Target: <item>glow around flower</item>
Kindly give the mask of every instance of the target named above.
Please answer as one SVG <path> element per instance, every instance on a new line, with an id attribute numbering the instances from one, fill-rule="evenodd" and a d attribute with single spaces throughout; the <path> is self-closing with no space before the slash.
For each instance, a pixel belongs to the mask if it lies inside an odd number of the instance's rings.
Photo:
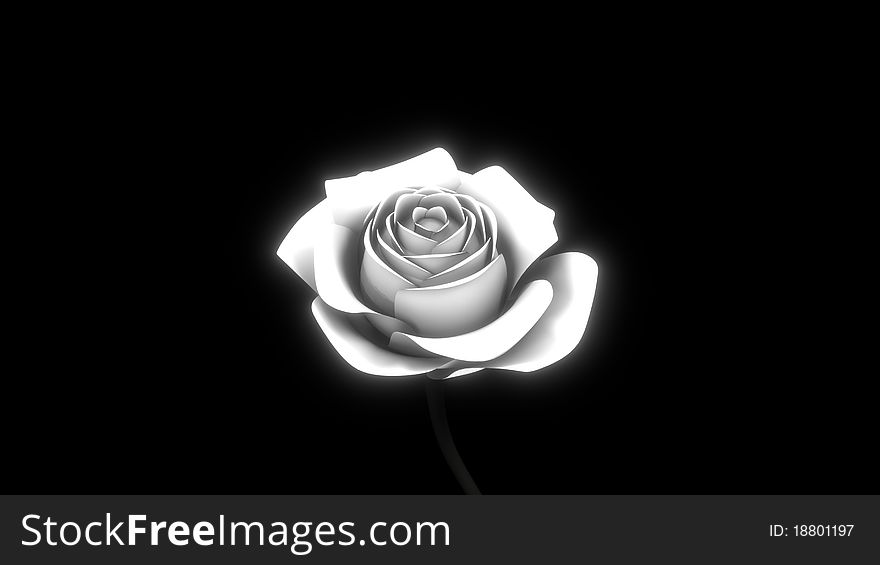
<path id="1" fill-rule="evenodd" d="M 553 211 L 539 203 L 504 169 L 494 165 L 472 175 L 458 170 L 450 154 L 441 147 L 390 167 L 324 183 L 327 197 L 298 220 L 276 252 L 318 295 L 311 307 L 316 320 L 338 353 L 354 368 L 373 375 L 394 376 L 429 373 L 447 378 L 490 368 L 527 372 L 549 366 L 573 351 L 585 332 L 599 275 L 596 263 L 584 253 L 567 252 L 537 260 L 557 239 Z"/>

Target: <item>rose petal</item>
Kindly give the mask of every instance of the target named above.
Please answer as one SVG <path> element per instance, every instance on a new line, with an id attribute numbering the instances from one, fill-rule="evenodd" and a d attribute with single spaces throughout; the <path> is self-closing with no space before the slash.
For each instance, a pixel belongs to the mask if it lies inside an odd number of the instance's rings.
<path id="1" fill-rule="evenodd" d="M 398 202 L 404 197 L 412 196 L 412 194 L 415 190 L 410 188 L 398 190 L 393 192 L 384 197 L 382 201 L 377 205 L 375 211 L 365 219 L 365 224 L 371 220 L 374 220 L 376 226 L 382 226 L 386 217 L 392 214 L 396 207 Z"/>
<path id="2" fill-rule="evenodd" d="M 359 229 L 368 213 L 378 201 L 391 192 L 402 188 L 429 185 L 438 185 L 449 188 L 456 188 L 460 182 L 455 164 L 448 152 L 441 148 L 436 148 L 423 154 L 394 165 L 370 172 L 363 172 L 355 176 L 344 178 L 327 180 L 324 184 L 334 223 L 353 229 Z"/>
<path id="3" fill-rule="evenodd" d="M 418 207 L 423 196 L 417 193 L 412 193 L 398 198 L 395 204 L 393 215 L 393 221 L 400 223 L 412 230 L 415 221 L 414 219 L 415 211 Z"/>
<path id="4" fill-rule="evenodd" d="M 484 369 L 480 367 L 471 367 L 469 368 L 458 369 L 447 376 L 439 380 L 444 380 L 462 376 L 474 373 Z"/>
<path id="5" fill-rule="evenodd" d="M 464 217 L 461 206 L 458 199 L 454 195 L 447 193 L 441 193 L 432 195 L 425 196 L 420 203 L 420 206 L 427 208 L 439 207 L 451 218 L 453 218 L 460 223 L 464 222 Z"/>
<path id="6" fill-rule="evenodd" d="M 418 188 L 417 193 L 423 196 L 425 196 L 444 193 L 448 190 L 440 186 L 434 185 L 429 185 Z"/>
<path id="7" fill-rule="evenodd" d="M 436 246 L 436 242 L 413 231 L 398 223 L 395 233 L 398 241 L 403 249 L 407 254 L 428 254 Z"/>
<path id="8" fill-rule="evenodd" d="M 450 218 L 443 227 L 429 236 L 431 239 L 437 243 L 443 242 L 461 227 L 461 225 L 458 220 L 454 218 Z M 437 252 L 435 247 L 432 252 Z"/>
<path id="9" fill-rule="evenodd" d="M 380 206 L 384 201 L 382 202 L 376 203 L 370 210 L 368 214 L 365 217 L 362 224 L 361 229 L 364 229 L 369 222 L 376 216 L 377 217 Z"/>
<path id="10" fill-rule="evenodd" d="M 388 245 L 381 237 L 377 241 L 379 254 L 386 264 L 397 273 L 412 282 L 419 282 L 431 276 L 430 272 L 411 262 L 398 253 L 396 249 Z"/>
<path id="11" fill-rule="evenodd" d="M 391 346 L 401 341 L 409 341 L 427 353 L 464 361 L 477 362 L 495 359 L 509 350 L 521 340 L 538 321 L 550 305 L 553 295 L 553 289 L 550 283 L 544 280 L 535 280 L 527 285 L 514 303 L 502 316 L 480 328 L 468 333 L 447 337 L 435 338 L 418 336 L 397 332 L 391 335 Z"/>
<path id="12" fill-rule="evenodd" d="M 337 311 L 325 304 L 320 298 L 316 298 L 312 305 L 312 310 L 314 317 L 332 345 L 344 360 L 357 370 L 374 375 L 389 376 L 400 376 L 426 373 L 440 367 L 449 361 L 449 359 L 405 356 L 380 347 L 370 341 L 353 326 L 347 315 Z"/>
<path id="13" fill-rule="evenodd" d="M 418 204 L 412 211 L 411 216 L 413 223 L 416 223 L 427 214 L 428 210 L 424 207 Z"/>
<path id="14" fill-rule="evenodd" d="M 459 201 L 465 213 L 470 212 L 474 217 L 476 222 L 475 225 L 477 236 L 479 240 L 478 246 L 486 241 L 487 237 L 485 226 L 485 222 L 483 216 L 482 209 L 479 203 L 470 196 L 462 194 L 457 194 L 456 197 Z M 463 175 L 471 176 L 465 173 L 460 173 Z"/>
<path id="15" fill-rule="evenodd" d="M 316 290 L 314 262 L 314 251 L 322 226 L 328 225 L 332 222 L 328 203 L 326 199 L 311 209 L 297 221 L 281 243 L 276 253 L 284 262 L 314 290 Z"/>
<path id="16" fill-rule="evenodd" d="M 467 277 L 475 273 L 486 266 L 491 257 L 488 251 L 492 242 L 486 242 L 478 251 L 468 256 L 463 260 L 443 271 L 434 275 L 425 278 L 419 286 L 435 286 L 450 283 Z"/>
<path id="17" fill-rule="evenodd" d="M 364 314 L 364 317 L 371 326 L 377 330 L 387 338 L 396 331 L 405 331 L 410 332 L 414 331 L 412 327 L 392 317 L 379 314 Z M 400 329 L 402 328 L 410 328 L 408 329 Z"/>
<path id="18" fill-rule="evenodd" d="M 432 249 L 432 253 L 450 253 L 462 251 L 470 228 L 473 224 L 466 219 L 464 223 L 453 233 L 448 237 L 440 242 Z"/>
<path id="19" fill-rule="evenodd" d="M 476 252 L 480 247 L 486 243 L 486 240 L 481 237 L 481 235 L 484 231 L 484 229 L 477 226 L 476 216 L 469 210 L 464 210 L 470 224 L 470 229 L 464 245 L 462 251 L 470 254 Z"/>
<path id="20" fill-rule="evenodd" d="M 433 337 L 456 335 L 476 329 L 485 325 L 497 316 L 504 296 L 504 290 L 507 274 L 504 256 L 500 254 L 496 259 L 480 271 L 469 277 L 447 284 L 422 288 L 405 289 L 397 293 L 395 301 L 395 317 L 415 327 L 416 332 L 404 332 Z"/>
<path id="21" fill-rule="evenodd" d="M 555 363 L 567 355 L 578 345 L 585 331 L 592 306 L 597 283 L 598 266 L 592 258 L 582 253 L 568 252 L 544 258 L 528 276 L 549 281 L 553 288 L 553 300 L 544 315 L 526 336 L 510 351 L 482 366 L 525 372 L 531 372 Z"/>
<path id="22" fill-rule="evenodd" d="M 395 252 L 403 255 L 404 253 L 403 249 L 396 237 L 392 228 L 393 222 L 393 214 L 389 214 L 385 221 L 384 229 L 378 228 L 377 232 L 385 243 Z"/>
<path id="23" fill-rule="evenodd" d="M 412 331 L 405 329 L 407 325 L 395 317 L 391 317 L 374 311 L 362 303 L 353 289 L 360 281 L 357 263 L 358 235 L 350 229 L 332 223 L 324 226 L 318 233 L 318 242 L 315 248 L 314 259 L 316 289 L 323 302 L 335 309 L 344 312 L 366 314 L 371 320 L 386 329 L 398 328 L 394 331 Z"/>
<path id="24" fill-rule="evenodd" d="M 510 265 L 510 288 L 514 285 L 529 266 L 545 251 L 557 241 L 557 234 L 553 224 L 554 212 L 534 199 L 509 173 L 499 166 L 491 166 L 473 175 L 461 174 L 462 182 L 457 191 L 470 195 L 490 208 L 496 216 L 500 233 L 498 242 Z"/>
<path id="25" fill-rule="evenodd" d="M 439 206 L 433 206 L 426 211 L 425 218 L 432 218 L 438 220 L 442 224 L 447 223 L 448 219 L 448 215 L 446 211 L 443 207 Z M 423 198 L 422 204 L 425 203 Z"/>
<path id="26" fill-rule="evenodd" d="M 435 234 L 449 226 L 449 222 L 440 222 L 438 219 L 425 216 L 415 223 L 413 232 L 414 231 L 418 234 L 436 241 L 434 238 Z"/>
<path id="27" fill-rule="evenodd" d="M 417 255 L 409 255 L 403 256 L 408 260 L 425 269 L 434 274 L 442 272 L 448 269 L 452 266 L 460 262 L 467 257 L 465 253 L 457 252 L 456 253 Z"/>
<path id="28" fill-rule="evenodd" d="M 497 221 L 496 217 L 490 208 L 483 204 L 480 204 L 485 222 L 486 228 L 486 239 L 492 241 L 492 250 L 491 257 L 495 257 L 498 253 L 496 243 L 498 239 L 498 234 Z M 510 284 L 508 288 L 512 288 L 513 284 Z"/>
<path id="29" fill-rule="evenodd" d="M 395 294 L 400 290 L 413 287 L 413 283 L 403 277 L 388 266 L 377 254 L 371 241 L 373 226 L 372 221 L 364 234 L 364 245 L 365 249 L 360 272 L 360 280 L 361 288 L 365 295 L 373 302 L 380 312 L 393 314 Z"/>

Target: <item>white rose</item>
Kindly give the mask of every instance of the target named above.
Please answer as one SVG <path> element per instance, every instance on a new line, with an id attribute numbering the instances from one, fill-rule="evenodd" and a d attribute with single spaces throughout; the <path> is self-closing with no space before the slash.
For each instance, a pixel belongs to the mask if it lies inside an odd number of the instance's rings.
<path id="1" fill-rule="evenodd" d="M 583 337 L 595 293 L 598 269 L 594 260 L 583 253 L 567 252 L 537 260 L 557 240 L 553 211 L 539 203 L 504 169 L 495 165 L 472 174 L 459 171 L 449 153 L 440 147 L 391 167 L 325 182 L 326 198 L 299 219 L 279 247 L 277 255 L 317 292 L 311 311 L 336 351 L 354 368 L 373 375 L 394 376 L 428 373 L 430 377 L 448 378 L 490 368 L 529 372 L 553 364 L 571 352 Z"/>

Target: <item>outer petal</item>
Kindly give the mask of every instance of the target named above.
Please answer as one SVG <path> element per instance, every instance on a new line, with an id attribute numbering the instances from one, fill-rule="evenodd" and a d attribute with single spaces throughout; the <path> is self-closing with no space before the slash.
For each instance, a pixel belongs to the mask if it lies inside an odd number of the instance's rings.
<path id="1" fill-rule="evenodd" d="M 314 270 L 314 251 L 320 233 L 325 225 L 330 225 L 332 221 L 327 200 L 325 199 L 315 206 L 299 219 L 281 243 L 276 254 L 314 290 L 317 291 Z"/>
<path id="2" fill-rule="evenodd" d="M 480 271 L 468 277 L 451 283 L 421 288 L 404 289 L 397 293 L 394 306 L 395 317 L 412 325 L 417 331 L 403 331 L 411 334 L 416 333 L 426 336 L 449 336 L 463 333 L 482 327 L 497 317 L 504 297 L 504 289 L 507 273 L 504 256 L 500 255 Z"/>
<path id="3" fill-rule="evenodd" d="M 525 270 L 545 251 L 558 240 L 553 221 L 555 213 L 535 200 L 507 171 L 497 165 L 482 170 L 473 175 L 462 173 L 462 182 L 457 191 L 473 196 L 477 200 L 487 205 L 495 214 L 501 234 L 498 241 L 508 261 L 510 277 L 509 288 L 515 285 Z"/>
<path id="4" fill-rule="evenodd" d="M 592 258 L 582 253 L 569 252 L 544 258 L 536 267 L 532 276 L 549 281 L 553 287 L 553 300 L 541 319 L 521 341 L 508 352 L 492 361 L 481 365 L 485 367 L 527 372 L 534 371 L 555 363 L 570 353 L 579 343 L 585 331 L 597 285 L 598 266 Z"/>
<path id="5" fill-rule="evenodd" d="M 449 188 L 456 188 L 460 181 L 455 164 L 448 152 L 441 148 L 437 148 L 397 164 L 370 172 L 364 172 L 352 177 L 327 180 L 324 184 L 334 223 L 354 229 L 363 225 L 364 219 L 372 208 L 386 195 L 396 190 L 407 187 L 430 185 L 438 185 Z"/>
<path id="6" fill-rule="evenodd" d="M 312 305 L 313 315 L 330 342 L 340 355 L 354 368 L 365 373 L 384 376 L 399 376 L 425 373 L 440 367 L 450 360 L 445 358 L 430 358 L 406 356 L 381 348 L 370 341 L 354 327 L 347 316 L 326 305 L 320 298 L 316 298 Z"/>
<path id="7" fill-rule="evenodd" d="M 444 338 L 435 338 L 416 336 L 398 332 L 391 335 L 391 345 L 400 350 L 406 350 L 405 341 L 426 353 L 466 361 L 486 361 L 497 358 L 515 346 L 535 325 L 550 305 L 553 295 L 552 284 L 543 280 L 529 282 L 513 305 L 499 318 L 483 327 L 468 333 Z"/>
<path id="8" fill-rule="evenodd" d="M 359 267 L 356 262 L 358 246 L 358 236 L 353 230 L 334 224 L 327 224 L 320 232 L 314 255 L 316 289 L 325 304 L 342 312 L 362 314 L 367 315 L 371 322 L 389 335 L 394 331 L 413 331 L 409 326 L 397 319 L 377 312 L 364 305 L 353 289 L 359 284 Z"/>
<path id="9" fill-rule="evenodd" d="M 453 378 L 462 376 L 474 373 L 483 369 L 480 367 L 472 367 L 470 368 L 458 369 L 447 376 L 446 378 Z M 445 380 L 444 378 L 440 380 Z"/>

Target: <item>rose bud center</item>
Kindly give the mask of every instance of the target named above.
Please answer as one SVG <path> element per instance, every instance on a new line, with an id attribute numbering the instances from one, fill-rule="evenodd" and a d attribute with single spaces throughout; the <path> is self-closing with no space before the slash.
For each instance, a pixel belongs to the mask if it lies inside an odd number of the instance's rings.
<path id="1" fill-rule="evenodd" d="M 430 232 L 436 232 L 446 225 L 448 221 L 446 210 L 440 206 L 437 206 L 427 209 L 419 205 L 413 210 L 412 217 L 416 225 Z"/>

